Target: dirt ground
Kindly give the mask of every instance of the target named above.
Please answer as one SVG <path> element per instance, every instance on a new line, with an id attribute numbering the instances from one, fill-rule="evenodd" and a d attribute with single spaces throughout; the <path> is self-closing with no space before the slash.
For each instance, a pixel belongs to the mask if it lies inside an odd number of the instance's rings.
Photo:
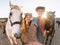
<path id="1" fill-rule="evenodd" d="M 4 33 L 3 35 L 3 30 L 0 30 L 0 45 L 11 45 L 6 35 Z M 21 40 L 17 39 L 18 45 L 21 45 L 20 41 Z"/>
<path id="2" fill-rule="evenodd" d="M 59 29 L 57 24 L 55 24 L 55 33 L 54 37 L 52 41 L 52 45 L 60 45 L 60 27 Z M 3 30 L 0 30 L 0 45 L 10 45 L 10 43 L 6 35 L 4 33 L 3 35 Z M 19 41 L 18 40 L 18 45 L 21 45 L 19 43 L 21 42 Z"/>

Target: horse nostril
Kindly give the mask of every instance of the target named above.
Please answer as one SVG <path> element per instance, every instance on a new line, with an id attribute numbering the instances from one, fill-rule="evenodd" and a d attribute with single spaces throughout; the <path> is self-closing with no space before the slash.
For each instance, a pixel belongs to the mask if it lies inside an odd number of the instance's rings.
<path id="1" fill-rule="evenodd" d="M 16 32 L 14 35 L 18 40 L 20 38 L 20 34 L 19 36 Z"/>
<path id="2" fill-rule="evenodd" d="M 16 32 L 14 35 L 17 39 L 18 36 Z"/>

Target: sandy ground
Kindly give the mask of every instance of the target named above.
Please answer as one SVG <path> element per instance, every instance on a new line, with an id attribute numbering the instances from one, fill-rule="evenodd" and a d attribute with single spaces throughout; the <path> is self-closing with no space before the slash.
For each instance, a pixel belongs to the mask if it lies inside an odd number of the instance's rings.
<path id="1" fill-rule="evenodd" d="M 0 30 L 0 45 L 11 45 L 6 35 L 4 33 L 3 35 L 3 30 Z M 20 45 L 21 44 L 19 39 L 17 39 L 18 45 Z"/>
<path id="2" fill-rule="evenodd" d="M 7 37 L 7 36 L 2 34 L 3 30 L 0 30 L 0 45 L 10 45 L 9 41 Z"/>
<path id="3" fill-rule="evenodd" d="M 55 33 L 54 37 L 52 41 L 52 45 L 60 45 L 60 27 L 59 29 L 57 23 L 55 26 Z M 3 35 L 3 30 L 0 30 L 0 45 L 10 45 L 10 43 L 6 35 L 4 33 Z M 20 45 L 19 42 L 21 41 L 18 41 L 18 44 Z"/>
<path id="4" fill-rule="evenodd" d="M 52 45 L 60 45 L 60 26 L 58 29 L 58 24 L 55 24 L 55 33 L 54 37 L 52 41 Z"/>

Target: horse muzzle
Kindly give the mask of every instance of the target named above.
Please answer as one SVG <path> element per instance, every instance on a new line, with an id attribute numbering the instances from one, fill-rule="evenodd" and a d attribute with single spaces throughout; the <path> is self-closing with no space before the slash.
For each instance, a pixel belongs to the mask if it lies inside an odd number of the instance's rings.
<path id="1" fill-rule="evenodd" d="M 14 35 L 17 39 L 21 38 L 21 33 L 19 36 L 16 32 Z"/>

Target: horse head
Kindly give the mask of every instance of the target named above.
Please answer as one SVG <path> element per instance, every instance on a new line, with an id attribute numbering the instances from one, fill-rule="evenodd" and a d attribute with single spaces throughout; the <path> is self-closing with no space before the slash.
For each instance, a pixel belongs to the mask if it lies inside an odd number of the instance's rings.
<path id="1" fill-rule="evenodd" d="M 12 14 L 11 10 L 12 12 L 13 10 L 11 9 L 15 9 L 14 11 L 16 11 L 16 10 L 20 12 L 18 13 L 21 13 L 21 17 L 22 17 L 22 13 L 21 9 L 18 5 L 14 5 L 10 2 L 9 1 L 10 11 L 11 16 Z M 15 12 L 15 13 L 16 13 L 17 12 Z"/>
<path id="2" fill-rule="evenodd" d="M 11 25 L 13 28 L 13 32 L 15 37 L 20 37 L 21 34 L 20 25 L 22 17 L 22 12 L 20 7 L 19 9 L 19 6 L 11 4 L 11 2 L 9 2 L 10 6 L 10 13 L 9 17 Z"/>
<path id="3" fill-rule="evenodd" d="M 55 11 L 53 12 L 54 11 L 51 11 L 47 12 L 47 18 L 50 19 L 55 18 Z"/>

